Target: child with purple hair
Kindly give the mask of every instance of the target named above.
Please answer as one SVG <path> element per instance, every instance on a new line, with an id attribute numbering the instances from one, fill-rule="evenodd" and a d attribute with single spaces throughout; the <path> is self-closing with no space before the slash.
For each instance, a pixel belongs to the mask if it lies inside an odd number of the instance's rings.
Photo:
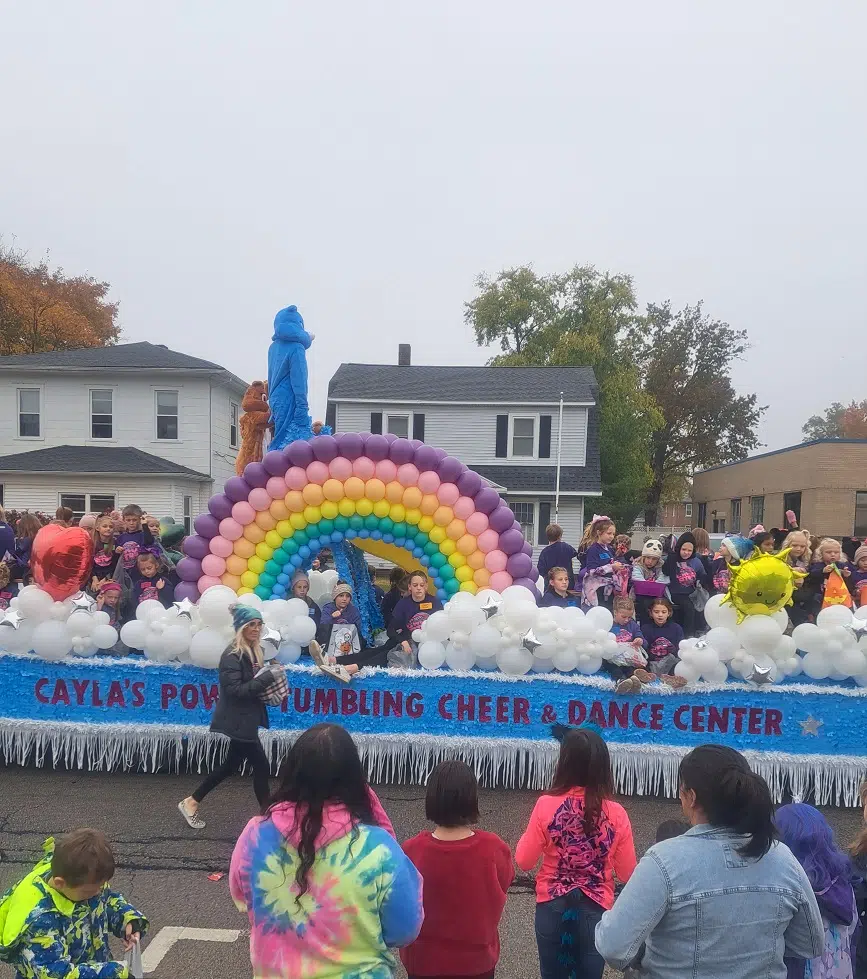
<path id="1" fill-rule="evenodd" d="M 853 885 L 854 869 L 849 859 L 835 843 L 832 830 L 825 818 L 818 810 L 808 804 L 796 803 L 781 807 L 776 813 L 775 822 L 781 841 L 787 845 L 803 868 L 812 886 L 822 917 L 825 933 L 825 946 L 821 955 L 812 960 L 786 959 L 788 979 L 853 979 L 853 971 L 851 943 L 858 921 Z"/>

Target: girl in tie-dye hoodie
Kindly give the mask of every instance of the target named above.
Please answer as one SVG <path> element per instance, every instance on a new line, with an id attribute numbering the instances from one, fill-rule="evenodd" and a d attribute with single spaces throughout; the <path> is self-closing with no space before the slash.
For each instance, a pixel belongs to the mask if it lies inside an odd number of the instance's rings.
<path id="1" fill-rule="evenodd" d="M 248 914 L 251 927 L 251 958 L 255 979 L 391 979 L 397 963 L 392 949 L 410 944 L 419 934 L 423 918 L 420 876 L 397 843 L 390 821 L 367 783 L 357 751 L 348 733 L 337 725 L 321 724 L 309 729 L 296 740 L 281 769 L 279 785 L 265 814 L 250 821 L 236 844 L 231 863 L 230 886 L 237 907 Z"/>

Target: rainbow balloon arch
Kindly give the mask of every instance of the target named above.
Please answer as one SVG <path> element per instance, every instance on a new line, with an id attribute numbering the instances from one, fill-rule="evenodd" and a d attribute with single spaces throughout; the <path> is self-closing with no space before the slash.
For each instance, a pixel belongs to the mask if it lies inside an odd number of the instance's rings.
<path id="1" fill-rule="evenodd" d="M 262 462 L 249 463 L 242 476 L 233 477 L 195 521 L 195 534 L 184 541 L 185 558 L 178 564 L 178 597 L 196 600 L 209 588 L 223 583 L 241 595 L 253 592 L 263 599 L 285 597 L 291 589 L 291 578 L 297 569 L 308 567 L 320 549 L 346 540 L 409 571 L 422 568 L 429 574 L 432 588 L 443 602 L 460 590 L 474 594 L 483 587 L 501 591 L 515 583 L 536 591 L 531 548 L 512 512 L 495 489 L 457 459 L 420 441 L 370 433 L 322 435 L 267 453 Z"/>

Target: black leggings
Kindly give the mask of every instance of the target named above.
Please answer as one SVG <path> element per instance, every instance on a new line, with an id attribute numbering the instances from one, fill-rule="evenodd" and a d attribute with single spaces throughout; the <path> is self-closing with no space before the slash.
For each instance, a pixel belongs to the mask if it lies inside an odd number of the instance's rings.
<path id="1" fill-rule="evenodd" d="M 674 621 L 682 627 L 685 638 L 694 638 L 698 623 L 698 616 L 689 594 L 672 595 L 672 603 L 674 607 Z"/>
<path id="2" fill-rule="evenodd" d="M 241 762 L 246 759 L 252 767 L 254 791 L 260 806 L 264 807 L 270 798 L 270 765 L 261 744 L 258 739 L 254 742 L 248 742 L 231 739 L 226 757 L 223 763 L 206 777 L 192 794 L 192 798 L 199 803 L 218 785 L 237 771 Z"/>

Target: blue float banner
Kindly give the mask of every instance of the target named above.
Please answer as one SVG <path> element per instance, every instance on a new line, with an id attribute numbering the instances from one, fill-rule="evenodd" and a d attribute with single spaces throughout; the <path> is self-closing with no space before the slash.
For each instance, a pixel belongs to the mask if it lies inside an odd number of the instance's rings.
<path id="1" fill-rule="evenodd" d="M 506 676 L 501 674 L 371 670 L 344 685 L 306 667 L 288 667 L 289 694 L 281 706 L 268 709 L 273 730 L 299 730 L 324 721 L 334 721 L 359 734 L 391 734 L 551 741 L 551 724 L 592 724 L 614 745 L 692 746 L 713 741 L 740 749 L 803 755 L 865 756 L 864 723 L 867 712 L 866 691 L 836 687 L 812 688 L 806 684 L 763 690 L 736 685 L 675 691 L 655 684 L 632 696 L 617 696 L 610 681 L 598 677 Z M 217 671 L 131 660 L 82 659 L 51 663 L 28 657 L 0 654 L 0 718 L 92 724 L 179 725 L 206 727 L 219 696 Z"/>

